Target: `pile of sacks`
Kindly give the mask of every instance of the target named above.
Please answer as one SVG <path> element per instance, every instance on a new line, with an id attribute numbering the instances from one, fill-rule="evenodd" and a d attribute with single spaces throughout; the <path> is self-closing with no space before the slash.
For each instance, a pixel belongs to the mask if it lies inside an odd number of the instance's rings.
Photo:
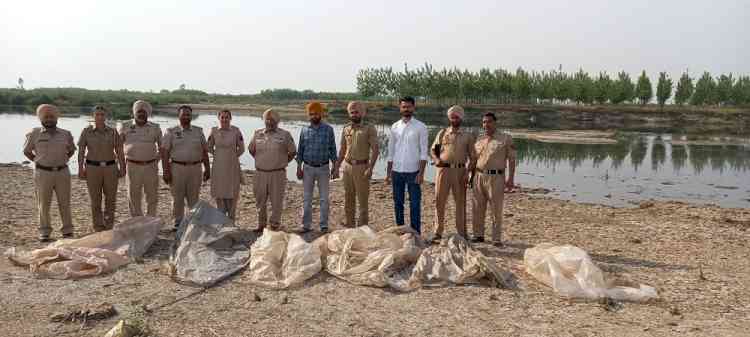
<path id="1" fill-rule="evenodd" d="M 211 286 L 246 268 L 242 278 L 249 283 L 273 289 L 284 289 L 300 285 L 323 270 L 340 279 L 358 285 L 393 289 L 397 291 L 411 291 L 424 286 L 478 284 L 511 289 L 517 289 L 516 278 L 457 235 L 450 236 L 437 245 L 427 245 L 410 227 L 394 227 L 378 232 L 366 226 L 335 231 L 309 243 L 296 234 L 266 229 L 249 247 L 250 234 L 235 227 L 232 221 L 210 204 L 200 201 L 181 223 L 170 256 L 170 275 L 175 282 L 204 287 Z M 154 241 L 163 223 L 159 218 L 137 217 L 120 224 L 112 230 L 93 234 L 77 240 L 61 240 L 42 249 L 26 252 L 11 248 L 5 253 L 9 259 L 19 265 L 28 266 L 35 276 L 62 279 L 88 277 L 113 271 L 135 258 L 142 256 Z M 659 297 L 655 289 L 645 285 L 633 287 L 607 279 L 585 251 L 575 246 L 557 246 L 545 243 L 526 250 L 524 256 L 524 266 L 527 273 L 562 296 L 570 298 L 594 299 L 605 298 L 627 301 L 645 301 Z"/>

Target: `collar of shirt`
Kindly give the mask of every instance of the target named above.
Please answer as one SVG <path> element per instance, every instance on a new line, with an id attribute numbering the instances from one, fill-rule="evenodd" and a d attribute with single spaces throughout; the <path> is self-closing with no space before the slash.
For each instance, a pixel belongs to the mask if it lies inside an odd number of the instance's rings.
<path id="1" fill-rule="evenodd" d="M 457 129 L 455 129 L 451 127 L 449 127 L 447 131 L 448 134 L 459 134 L 463 133 L 463 130 L 459 128 Z"/>
<path id="2" fill-rule="evenodd" d="M 271 129 L 265 128 L 263 130 L 263 134 L 266 134 L 273 133 L 277 132 L 278 128 Z"/>
<path id="3" fill-rule="evenodd" d="M 42 132 L 45 133 L 54 133 L 58 131 L 57 128 L 57 127 L 52 128 L 42 127 Z"/>
<path id="4" fill-rule="evenodd" d="M 94 124 L 92 124 L 93 128 L 93 131 L 105 132 L 109 130 L 109 127 L 106 125 L 101 126 L 103 127 L 98 127 Z"/>
<path id="5" fill-rule="evenodd" d="M 188 131 L 192 130 L 192 125 L 190 125 L 186 128 L 181 125 L 179 125 L 180 130 L 183 131 Z"/>

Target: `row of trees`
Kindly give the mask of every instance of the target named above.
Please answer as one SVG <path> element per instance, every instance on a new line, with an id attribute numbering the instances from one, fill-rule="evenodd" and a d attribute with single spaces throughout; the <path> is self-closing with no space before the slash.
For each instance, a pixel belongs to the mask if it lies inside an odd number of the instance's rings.
<path id="1" fill-rule="evenodd" d="M 25 90 L 21 87 L 13 88 L 0 88 L 0 105 L 21 106 L 33 106 L 46 103 L 56 104 L 62 106 L 92 106 L 96 104 L 121 105 L 128 105 L 139 99 L 144 99 L 155 105 L 166 104 L 199 103 L 226 104 L 239 104 L 255 102 L 272 102 L 291 100 L 308 100 L 312 99 L 331 100 L 351 100 L 360 98 L 358 93 L 336 93 L 316 92 L 311 90 L 275 89 L 263 90 L 260 94 L 250 95 L 232 95 L 210 94 L 200 90 L 188 89 L 182 84 L 179 89 L 173 90 L 164 89 L 158 92 L 148 92 L 124 90 L 91 90 L 79 88 L 41 88 Z"/>
<path id="2" fill-rule="evenodd" d="M 750 105 L 750 76 L 742 76 L 736 79 L 730 74 L 714 78 L 706 71 L 695 83 L 686 71 L 677 83 L 676 90 L 672 79 L 664 72 L 659 73 L 655 94 L 650 79 L 644 70 L 634 83 L 628 72 L 620 72 L 612 77 L 605 71 L 593 76 L 581 69 L 574 73 L 567 73 L 560 70 L 546 71 L 529 71 L 519 68 L 514 72 L 503 69 L 481 69 L 477 72 L 455 68 L 436 70 L 427 63 L 416 69 L 411 69 L 406 65 L 401 73 L 390 67 L 360 69 L 356 78 L 358 92 L 365 97 L 395 97 L 408 95 L 422 98 L 427 101 L 440 104 L 453 103 L 548 103 L 609 104 L 633 103 L 646 104 L 656 98 L 657 104 L 664 105 L 674 95 L 674 102 L 678 104 L 705 105 Z"/>

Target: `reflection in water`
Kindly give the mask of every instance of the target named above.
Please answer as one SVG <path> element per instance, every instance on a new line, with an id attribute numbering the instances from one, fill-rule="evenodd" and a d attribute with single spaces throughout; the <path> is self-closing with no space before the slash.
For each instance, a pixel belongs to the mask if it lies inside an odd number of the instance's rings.
<path id="1" fill-rule="evenodd" d="M 662 136 L 636 135 L 618 137 L 618 142 L 614 144 L 575 144 L 542 142 L 525 139 L 513 139 L 516 144 L 520 163 L 532 163 L 552 167 L 565 163 L 571 166 L 573 170 L 582 166 L 584 162 L 591 160 L 593 168 L 617 170 L 622 167 L 623 161 L 629 158 L 631 166 L 637 171 L 648 158 L 651 164 L 651 171 L 658 171 L 663 168 L 669 159 L 674 172 L 678 172 L 684 168 L 688 161 L 692 167 L 695 174 L 701 174 L 709 164 L 712 170 L 721 173 L 725 171 L 747 171 L 750 167 L 750 147 L 741 145 L 691 145 L 678 144 L 674 145 Z M 609 159 L 610 167 L 601 167 Z"/>
<path id="2" fill-rule="evenodd" d="M 656 136 L 652 142 L 651 157 L 651 166 L 653 171 L 658 171 L 660 166 L 664 164 L 666 155 L 665 144 L 661 136 Z"/>
<path id="3" fill-rule="evenodd" d="M 687 146 L 678 144 L 677 145 L 671 144 L 671 154 L 672 164 L 675 171 L 678 172 L 685 167 L 685 165 L 687 158 Z"/>

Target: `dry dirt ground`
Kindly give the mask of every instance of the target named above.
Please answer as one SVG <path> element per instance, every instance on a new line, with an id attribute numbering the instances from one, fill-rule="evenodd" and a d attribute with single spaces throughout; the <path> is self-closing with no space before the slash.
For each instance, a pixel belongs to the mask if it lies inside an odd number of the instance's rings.
<path id="1" fill-rule="evenodd" d="M 102 336 L 118 319 L 141 312 L 139 307 L 158 308 L 144 317 L 155 336 L 749 336 L 750 326 L 750 249 L 748 245 L 750 211 L 670 202 L 658 202 L 627 209 L 554 200 L 517 192 L 507 197 L 505 237 L 510 245 L 501 249 L 483 243 L 478 248 L 517 276 L 522 289 L 514 291 L 477 286 L 437 287 L 401 294 L 386 290 L 352 285 L 322 273 L 295 290 L 272 291 L 249 285 L 240 273 L 217 286 L 191 296 L 197 289 L 173 283 L 164 272 L 173 235 L 165 230 L 143 260 L 107 275 L 78 281 L 34 279 L 26 269 L 11 265 L 5 258 L 0 263 L 0 323 L 2 336 Z M 595 302 L 572 301 L 561 298 L 523 272 L 523 249 L 543 242 L 575 245 L 587 250 L 604 270 L 657 288 L 662 299 L 651 303 L 610 306 Z M 36 241 L 33 183 L 31 169 L 9 165 L 0 169 L 0 251 L 16 245 L 30 250 L 43 246 Z M 120 315 L 86 325 L 51 322 L 50 317 L 81 304 L 113 303 Z M 372 226 L 379 229 L 394 224 L 390 188 L 374 181 L 371 196 Z M 84 183 L 73 178 L 73 214 L 77 237 L 91 232 L 89 202 Z M 283 220 L 288 231 L 300 227 L 302 200 L 301 185 L 289 183 Z M 244 185 L 241 198 L 240 227 L 250 229 L 255 227 L 256 213 L 250 185 Z M 340 182 L 334 182 L 332 190 L 332 229 L 339 228 L 343 197 Z M 433 219 L 433 187 L 425 184 L 423 202 L 425 230 L 430 230 Z M 169 224 L 171 198 L 167 189 L 161 186 L 159 215 Z M 125 220 L 127 209 L 125 186 L 121 179 L 117 220 Z M 201 196 L 208 198 L 208 189 L 205 185 Z M 55 211 L 54 227 L 60 228 Z"/>

